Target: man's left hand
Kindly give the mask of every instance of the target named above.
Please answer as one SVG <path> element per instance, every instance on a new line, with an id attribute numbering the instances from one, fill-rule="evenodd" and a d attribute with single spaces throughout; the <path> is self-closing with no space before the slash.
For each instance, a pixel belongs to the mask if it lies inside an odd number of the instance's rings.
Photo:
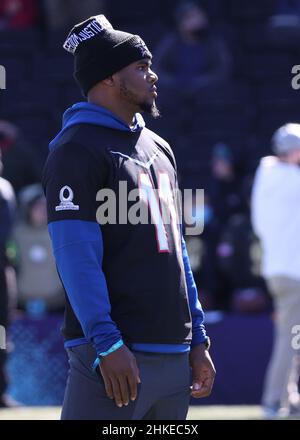
<path id="1" fill-rule="evenodd" d="M 212 390 L 213 385 L 216 372 L 214 365 L 207 349 L 204 344 L 199 344 L 192 348 L 190 354 L 190 364 L 192 371 L 193 384 L 191 388 L 191 396 L 195 398 L 200 398 L 209 396 Z"/>

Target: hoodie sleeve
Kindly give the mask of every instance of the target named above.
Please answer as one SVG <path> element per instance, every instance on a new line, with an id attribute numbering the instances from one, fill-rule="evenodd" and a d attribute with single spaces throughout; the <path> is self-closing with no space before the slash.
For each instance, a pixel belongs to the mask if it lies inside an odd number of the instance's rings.
<path id="1" fill-rule="evenodd" d="M 206 332 L 204 324 L 204 313 L 200 302 L 198 298 L 198 293 L 191 268 L 189 258 L 187 251 L 185 240 L 182 235 L 182 250 L 186 281 L 187 285 L 188 293 L 189 304 L 192 317 L 192 340 L 191 347 L 204 342 L 206 338 Z"/>
<path id="2" fill-rule="evenodd" d="M 83 330 L 85 337 L 93 343 L 97 353 L 104 352 L 121 339 L 121 334 L 110 316 L 111 308 L 106 280 L 102 268 L 103 254 L 104 250 L 101 229 L 96 220 L 97 203 L 96 198 L 97 191 L 103 187 L 107 174 L 108 166 L 103 154 L 103 161 L 95 159 L 92 155 L 84 146 L 74 143 L 68 143 L 58 147 L 50 153 L 43 172 L 43 184 L 47 200 L 48 226 L 57 267 L 61 279 L 73 310 Z"/>

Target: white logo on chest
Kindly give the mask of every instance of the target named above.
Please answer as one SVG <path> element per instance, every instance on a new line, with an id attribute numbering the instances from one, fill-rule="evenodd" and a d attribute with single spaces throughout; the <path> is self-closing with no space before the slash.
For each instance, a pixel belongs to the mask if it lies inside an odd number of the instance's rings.
<path id="1" fill-rule="evenodd" d="M 137 159 L 135 159 L 127 155 L 120 152 L 110 150 L 111 153 L 125 158 L 139 165 L 144 168 L 149 169 L 152 164 L 158 155 L 159 153 L 158 149 L 153 155 L 147 162 L 143 162 Z M 143 154 L 144 156 L 144 151 Z"/>

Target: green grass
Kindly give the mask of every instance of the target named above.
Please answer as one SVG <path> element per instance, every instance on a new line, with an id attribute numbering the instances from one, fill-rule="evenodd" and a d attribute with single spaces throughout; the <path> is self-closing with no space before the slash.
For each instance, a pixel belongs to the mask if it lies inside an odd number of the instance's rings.
<path id="1" fill-rule="evenodd" d="M 247 405 L 233 406 L 213 405 L 211 406 L 191 406 L 189 410 L 187 419 L 190 420 L 262 420 L 261 406 L 249 406 Z"/>

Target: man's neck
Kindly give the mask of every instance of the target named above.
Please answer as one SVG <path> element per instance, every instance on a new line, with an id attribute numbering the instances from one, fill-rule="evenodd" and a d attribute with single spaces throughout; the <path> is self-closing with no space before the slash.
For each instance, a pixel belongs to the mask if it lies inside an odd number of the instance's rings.
<path id="1" fill-rule="evenodd" d="M 103 107 L 111 112 L 126 123 L 129 127 L 133 127 L 135 120 L 135 116 L 136 112 L 133 110 L 125 108 L 125 106 L 122 108 L 119 104 L 115 106 L 113 102 L 109 103 L 103 101 L 103 100 L 92 98 L 94 97 L 88 97 L 88 102 L 92 104 L 98 105 Z"/>

